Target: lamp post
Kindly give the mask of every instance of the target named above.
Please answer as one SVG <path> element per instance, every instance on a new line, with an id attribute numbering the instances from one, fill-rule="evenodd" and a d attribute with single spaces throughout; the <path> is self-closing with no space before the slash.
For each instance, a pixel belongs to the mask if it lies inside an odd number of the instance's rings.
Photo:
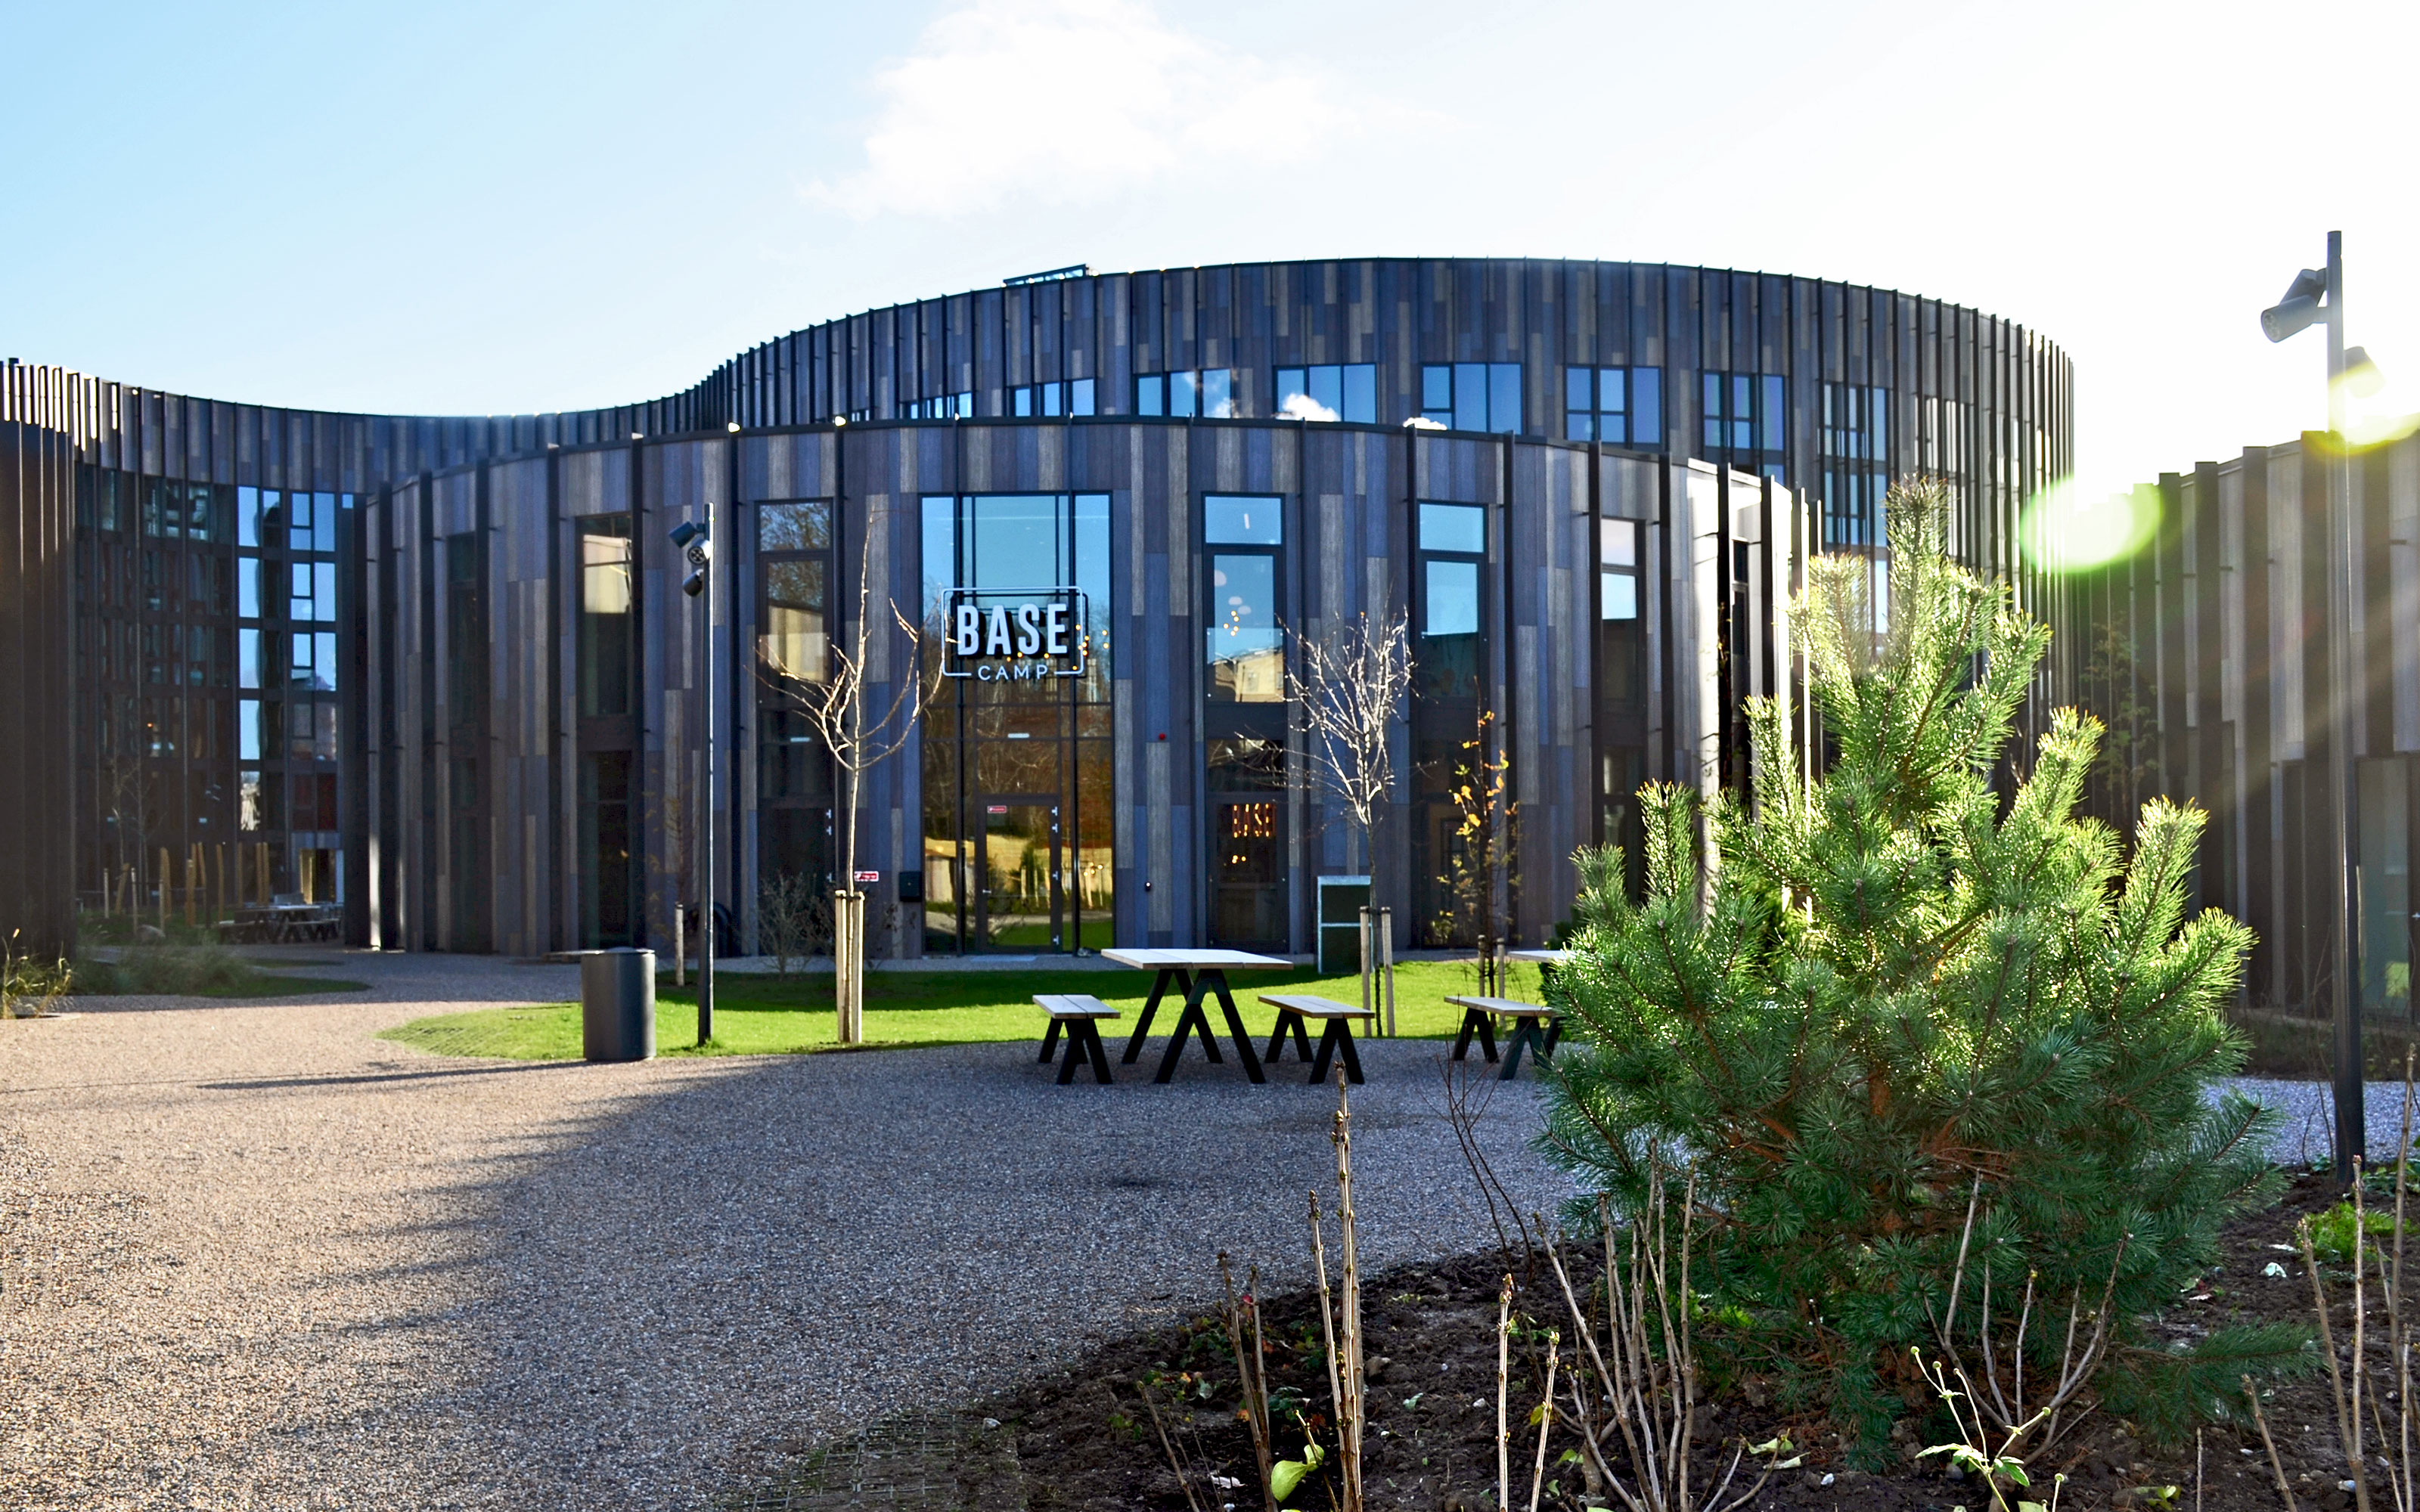
<path id="1" fill-rule="evenodd" d="M 2261 313 L 2261 330 L 2273 343 L 2283 342 L 2318 321 L 2326 327 L 2328 424 L 2334 449 L 2327 467 L 2326 548 L 2329 553 L 2327 623 L 2329 702 L 2327 794 L 2335 856 L 2328 884 L 2335 910 L 2330 992 L 2334 1036 L 2335 1169 L 2337 1180 L 2349 1183 L 2366 1149 L 2356 880 L 2355 773 L 2351 721 L 2355 693 L 2350 644 L 2358 537 L 2353 519 L 2345 396 L 2348 386 L 2374 387 L 2377 373 L 2364 350 L 2345 347 L 2342 236 L 2330 232 L 2324 270 L 2302 269 L 2278 304 Z"/>
<path id="2" fill-rule="evenodd" d="M 683 521 L 669 532 L 672 543 L 684 553 L 692 569 L 683 584 L 684 594 L 701 599 L 705 625 L 701 635 L 705 737 L 705 760 L 698 826 L 700 850 L 701 942 L 698 1012 L 698 1042 L 702 1047 L 712 1039 L 715 946 L 714 932 L 715 886 L 714 843 L 715 707 L 712 644 L 713 608 L 711 519 L 711 501 L 705 505 L 706 522 Z M 677 952 L 683 945 L 676 937 L 674 948 Z"/>

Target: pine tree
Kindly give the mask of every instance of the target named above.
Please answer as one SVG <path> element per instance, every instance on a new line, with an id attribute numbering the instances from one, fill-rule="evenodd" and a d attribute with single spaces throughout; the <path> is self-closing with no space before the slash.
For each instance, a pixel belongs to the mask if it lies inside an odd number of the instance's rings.
<path id="1" fill-rule="evenodd" d="M 2036 1301 L 2024 1347 L 2037 1385 L 2057 1363 L 2069 1314 L 2110 1325 L 2095 1387 L 2102 1400 L 2160 1426 L 2224 1412 L 2239 1372 L 2299 1342 L 2275 1331 L 2228 1332 L 2184 1357 L 2146 1346 L 2142 1320 L 2212 1264 L 2222 1220 L 2273 1195 L 2265 1112 L 2212 1085 L 2241 1068 L 2242 1045 L 2219 1017 L 2252 941 L 2245 926 L 2213 910 L 2185 920 L 2186 885 L 2203 816 L 2162 800 L 2145 805 L 2129 852 L 2106 825 L 2075 814 L 2101 728 L 2087 716 L 2060 710 L 2007 796 L 1992 781 L 2050 633 L 1945 553 L 1942 490 L 1925 484 L 1895 491 L 1887 627 L 1880 632 L 1865 558 L 1816 560 L 1797 615 L 1830 765 L 1805 779 L 1773 706 L 1752 709 L 1753 804 L 1723 795 L 1704 826 L 1694 795 L 1672 785 L 1642 789 L 1647 883 L 1642 903 L 1626 898 L 1619 851 L 1585 852 L 1573 960 L 1555 975 L 1577 1042 L 1558 1058 L 1545 1148 L 1618 1212 L 1643 1211 L 1647 1183 L 1691 1165 L 1711 1226 L 1712 1303 L 1730 1320 L 1735 1359 L 1773 1373 L 1797 1402 L 1825 1408 L 1871 1458 L 1896 1417 L 1927 1401 L 1909 1350 L 1993 1333 L 2005 1372 L 2028 1280 Z"/>

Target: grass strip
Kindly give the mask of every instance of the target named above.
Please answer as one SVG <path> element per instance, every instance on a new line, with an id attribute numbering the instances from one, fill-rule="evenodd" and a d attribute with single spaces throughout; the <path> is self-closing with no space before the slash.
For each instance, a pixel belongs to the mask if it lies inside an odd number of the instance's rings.
<path id="1" fill-rule="evenodd" d="M 1090 993 L 1125 1014 L 1116 1025 L 1104 1025 L 1104 1038 L 1114 1041 L 1129 1030 L 1151 989 L 1150 973 L 1035 969 L 1031 971 L 875 972 L 866 977 L 866 1048 L 1039 1041 L 1046 1022 L 1031 1000 L 1035 994 Z M 696 1045 L 695 985 L 675 989 L 665 977 L 658 984 L 657 1047 L 663 1056 L 804 1054 L 836 1049 L 831 976 L 798 976 L 783 981 L 765 975 L 718 975 L 714 1041 Z M 381 1032 L 380 1038 L 446 1055 L 517 1059 L 575 1059 L 581 1056 L 581 1011 L 577 1004 L 483 1009 L 415 1019 Z M 1468 962 L 1402 963 L 1397 968 L 1398 1023 L 1404 1038 L 1439 1039 L 1455 1033 L 1462 1014 L 1442 998 L 1477 991 L 1476 970 Z M 1358 1002 L 1357 978 L 1297 970 L 1235 973 L 1230 980 L 1237 1006 L 1264 1048 L 1275 1011 L 1257 1001 L 1259 993 L 1283 990 Z M 1509 995 L 1539 1001 L 1536 968 L 1513 967 Z M 1155 1037 L 1169 1033 L 1182 1002 L 1164 1001 L 1153 1026 Z M 1213 1000 L 1213 1027 L 1225 1030 Z"/>

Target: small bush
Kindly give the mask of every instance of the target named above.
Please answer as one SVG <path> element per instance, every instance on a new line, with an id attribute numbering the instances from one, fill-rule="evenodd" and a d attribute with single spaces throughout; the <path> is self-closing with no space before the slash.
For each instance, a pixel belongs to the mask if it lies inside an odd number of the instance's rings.
<path id="1" fill-rule="evenodd" d="M 40 1016 L 50 1011 L 58 998 L 74 990 L 74 971 L 64 959 L 46 964 L 18 952 L 14 934 L 0 954 L 0 1019 Z"/>
<path id="2" fill-rule="evenodd" d="M 2344 1265 L 2352 1262 L 2356 1214 L 2352 1204 L 2347 1200 L 2311 1219 L 2312 1248 L 2318 1257 Z M 2368 1238 L 2392 1237 L 2397 1227 L 2391 1211 L 2368 1210 L 2359 1222 L 2362 1229 Z M 2373 1242 L 2367 1251 L 2374 1256 L 2379 1247 Z"/>
<path id="3" fill-rule="evenodd" d="M 2050 636 L 1944 551 L 1944 497 L 1935 486 L 1894 491 L 1888 618 L 1880 615 L 1867 558 L 1819 558 L 1798 610 L 1830 767 L 1807 777 L 1779 708 L 1753 703 L 1754 807 L 1723 795 L 1709 814 L 1680 786 L 1642 789 L 1647 897 L 1631 902 L 1620 852 L 1586 853 L 1574 958 L 1554 979 L 1578 1041 L 1558 1057 L 1545 1141 L 1551 1153 L 1623 1214 L 1649 1211 L 1658 1162 L 1682 1149 L 1697 1164 L 1714 1304 L 1754 1319 L 1732 1344 L 1790 1397 L 1827 1411 L 1874 1461 L 1896 1419 L 1930 1402 L 1909 1355 L 1995 1340 L 2000 1369 L 2022 1349 L 2032 1381 L 2068 1379 L 2063 1351 L 2088 1335 L 2077 1370 L 2149 1420 L 2208 1410 L 2199 1377 L 2263 1368 L 2282 1340 L 2216 1335 L 2178 1362 L 2211 1357 L 2197 1376 L 2151 1348 L 2142 1321 L 2216 1260 L 2220 1223 L 2275 1190 L 2265 1150 L 2274 1117 L 2213 1085 L 2242 1068 L 2243 1043 L 2221 1020 L 2252 937 L 2218 911 L 2184 914 L 2202 814 L 2158 800 L 2146 806 L 2132 842 L 2075 812 L 2101 731 L 2087 716 L 2058 710 L 2032 751 L 2011 750 L 2012 729 Z"/>
<path id="4" fill-rule="evenodd" d="M 221 945 L 143 945 L 126 949 L 116 962 L 86 961 L 77 967 L 77 990 L 84 993 L 177 995 L 225 995 L 253 994 L 263 990 L 263 976 L 252 964 Z"/>

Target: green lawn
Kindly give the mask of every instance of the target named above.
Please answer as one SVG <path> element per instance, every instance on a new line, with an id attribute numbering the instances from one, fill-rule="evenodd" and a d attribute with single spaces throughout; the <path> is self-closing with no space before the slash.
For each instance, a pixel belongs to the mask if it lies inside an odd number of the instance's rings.
<path id="1" fill-rule="evenodd" d="M 1116 1026 L 1105 1026 L 1105 1039 L 1129 1029 L 1152 984 L 1148 973 L 1036 969 L 972 972 L 875 972 L 866 977 L 866 1037 L 871 1047 L 1039 1040 L 1044 1022 L 1031 999 L 1037 993 L 1091 993 L 1126 1014 Z M 784 982 L 768 976 L 728 974 L 717 977 L 716 1038 L 706 1047 L 696 1045 L 695 990 L 658 980 L 657 1046 L 661 1055 L 799 1054 L 834 1049 L 831 976 L 798 977 Z M 417 1019 L 383 1032 L 380 1037 L 442 1054 L 522 1059 L 571 1059 L 581 1055 L 581 1018 L 577 1004 L 489 1009 Z M 1397 967 L 1398 1023 L 1406 1037 L 1441 1038 L 1455 1032 L 1461 1014 L 1441 1000 L 1448 994 L 1476 991 L 1476 969 L 1467 963 L 1414 962 Z M 1248 1026 L 1264 1039 L 1275 1012 L 1257 1001 L 1256 994 L 1282 989 L 1357 1002 L 1356 977 L 1326 978 L 1306 967 L 1289 972 L 1238 972 L 1231 980 Z M 1512 995 L 1537 999 L 1536 967 L 1516 966 L 1509 983 Z M 1168 1032 L 1182 1003 L 1164 1003 L 1153 1026 L 1155 1036 Z"/>

